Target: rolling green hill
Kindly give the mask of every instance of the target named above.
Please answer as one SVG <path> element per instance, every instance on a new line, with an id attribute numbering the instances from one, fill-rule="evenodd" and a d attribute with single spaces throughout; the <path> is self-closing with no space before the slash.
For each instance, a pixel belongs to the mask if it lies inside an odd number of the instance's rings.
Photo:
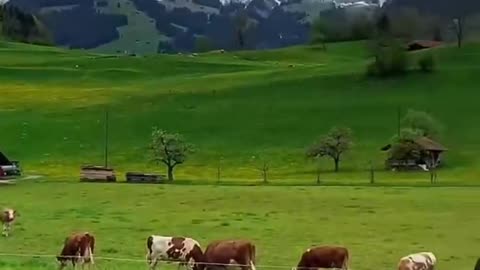
<path id="1" fill-rule="evenodd" d="M 333 164 L 327 159 L 323 163 L 325 181 L 335 183 L 362 183 L 368 180 L 367 164 L 372 159 L 377 169 L 382 169 L 385 156 L 380 150 L 397 130 L 397 107 L 405 111 L 410 108 L 428 111 L 446 126 L 441 142 L 450 149 L 445 159 L 446 165 L 439 174 L 440 184 L 477 184 L 480 174 L 479 141 L 480 128 L 474 121 L 479 115 L 477 92 L 480 52 L 479 45 L 468 45 L 464 49 L 446 48 L 438 50 L 439 70 L 431 75 L 412 74 L 403 79 L 371 80 L 363 77 L 366 58 L 364 43 L 341 43 L 330 46 L 326 53 L 314 47 L 299 47 L 270 51 L 227 53 L 213 52 L 201 55 L 163 55 L 143 57 L 104 55 L 8 43 L 0 43 L 0 149 L 12 158 L 20 160 L 27 173 L 47 175 L 52 179 L 77 181 L 80 164 L 103 163 L 103 126 L 104 112 L 107 107 L 110 113 L 110 164 L 120 172 L 141 170 L 164 171 L 163 167 L 148 163 L 147 147 L 152 125 L 180 133 L 197 146 L 197 152 L 185 165 L 178 168 L 177 179 L 215 181 L 220 158 L 223 180 L 257 181 L 261 176 L 256 167 L 263 158 L 270 163 L 270 181 L 280 183 L 306 183 L 315 180 L 315 166 L 304 158 L 305 148 L 334 125 L 346 125 L 353 129 L 356 140 L 354 150 L 346 156 L 340 174 L 329 173 Z M 400 173 L 380 172 L 377 179 L 383 183 L 426 183 L 428 176 L 420 173 Z"/>

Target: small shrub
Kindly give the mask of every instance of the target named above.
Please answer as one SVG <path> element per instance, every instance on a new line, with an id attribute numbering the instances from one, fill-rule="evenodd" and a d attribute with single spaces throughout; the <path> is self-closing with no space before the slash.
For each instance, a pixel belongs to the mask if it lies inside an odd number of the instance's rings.
<path id="1" fill-rule="evenodd" d="M 402 75 L 406 73 L 409 67 L 409 59 L 407 54 L 402 47 L 397 44 L 392 42 L 388 46 L 382 47 L 376 47 L 374 53 L 375 61 L 367 66 L 367 76 L 391 77 L 390 76 Z"/>
<path id="2" fill-rule="evenodd" d="M 435 60 L 432 54 L 429 53 L 421 56 L 418 61 L 418 65 L 421 71 L 427 73 L 434 71 L 435 65 Z"/>
<path id="3" fill-rule="evenodd" d="M 408 68 L 408 57 L 406 52 L 400 47 L 395 46 L 390 50 L 391 56 L 390 54 L 391 59 L 390 74 L 396 75 L 399 74 L 405 74 Z"/>
<path id="4" fill-rule="evenodd" d="M 374 62 L 370 63 L 367 67 L 367 72 L 366 70 L 367 76 L 372 77 L 377 76 L 379 73 L 376 62 Z"/>

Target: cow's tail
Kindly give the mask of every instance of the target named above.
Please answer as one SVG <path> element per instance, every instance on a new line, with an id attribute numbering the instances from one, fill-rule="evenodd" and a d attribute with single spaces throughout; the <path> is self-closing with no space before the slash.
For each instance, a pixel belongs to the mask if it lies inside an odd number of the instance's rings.
<path id="1" fill-rule="evenodd" d="M 346 251 L 343 262 L 342 266 L 342 270 L 348 270 L 349 261 L 350 257 L 349 259 L 349 254 L 347 250 Z"/>
<path id="2" fill-rule="evenodd" d="M 249 262 L 251 269 L 252 270 L 256 270 L 255 263 L 256 265 L 256 248 L 254 244 L 251 244 L 250 248 L 250 252 L 249 256 L 250 258 Z"/>
<path id="3" fill-rule="evenodd" d="M 90 243 L 88 247 L 89 251 L 89 257 L 91 264 L 94 264 L 94 260 L 93 255 L 95 248 L 95 238 L 88 233 L 85 234 L 89 237 L 90 237 Z"/>
<path id="4" fill-rule="evenodd" d="M 93 266 L 94 264 L 93 251 L 91 247 L 88 247 L 89 251 L 89 256 L 90 262 Z"/>
<path id="5" fill-rule="evenodd" d="M 151 259 L 151 257 L 153 250 L 152 252 L 153 240 L 153 236 L 149 236 L 147 239 L 147 244 L 146 242 L 147 250 L 147 256 L 146 256 L 148 261 L 152 260 Z"/>

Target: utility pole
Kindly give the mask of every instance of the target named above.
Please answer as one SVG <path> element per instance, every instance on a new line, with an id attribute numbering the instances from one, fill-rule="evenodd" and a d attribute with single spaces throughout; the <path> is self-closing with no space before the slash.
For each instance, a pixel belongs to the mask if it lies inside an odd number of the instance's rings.
<path id="1" fill-rule="evenodd" d="M 108 107 L 105 107 L 105 124 L 104 122 L 105 130 L 104 151 L 104 164 L 105 168 L 108 168 L 108 132 L 109 114 Z"/>
<path id="2" fill-rule="evenodd" d="M 401 108 L 402 107 L 398 106 L 397 111 L 397 134 L 400 139 L 401 127 Z"/>

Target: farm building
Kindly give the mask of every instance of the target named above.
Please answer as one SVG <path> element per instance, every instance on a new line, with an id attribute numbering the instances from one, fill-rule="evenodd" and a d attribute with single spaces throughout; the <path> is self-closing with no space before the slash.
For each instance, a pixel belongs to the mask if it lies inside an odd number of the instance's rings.
<path id="1" fill-rule="evenodd" d="M 407 50 L 410 51 L 414 51 L 431 48 L 437 47 L 443 44 L 442 43 L 442 42 L 437 41 L 425 40 L 414 40 L 407 44 Z"/>
<path id="2" fill-rule="evenodd" d="M 5 176 L 16 176 L 21 174 L 18 161 L 12 161 L 7 158 L 8 157 L 1 152 L 0 153 L 0 177 Z"/>
<path id="3" fill-rule="evenodd" d="M 386 167 L 393 170 L 404 169 L 416 169 L 420 168 L 419 165 L 428 165 L 435 164 L 435 166 L 440 166 L 442 153 L 448 150 L 448 149 L 439 143 L 427 137 L 420 137 L 414 140 L 406 140 L 400 143 L 395 146 L 390 144 L 383 147 L 381 150 L 389 152 L 389 157 L 386 162 Z"/>

